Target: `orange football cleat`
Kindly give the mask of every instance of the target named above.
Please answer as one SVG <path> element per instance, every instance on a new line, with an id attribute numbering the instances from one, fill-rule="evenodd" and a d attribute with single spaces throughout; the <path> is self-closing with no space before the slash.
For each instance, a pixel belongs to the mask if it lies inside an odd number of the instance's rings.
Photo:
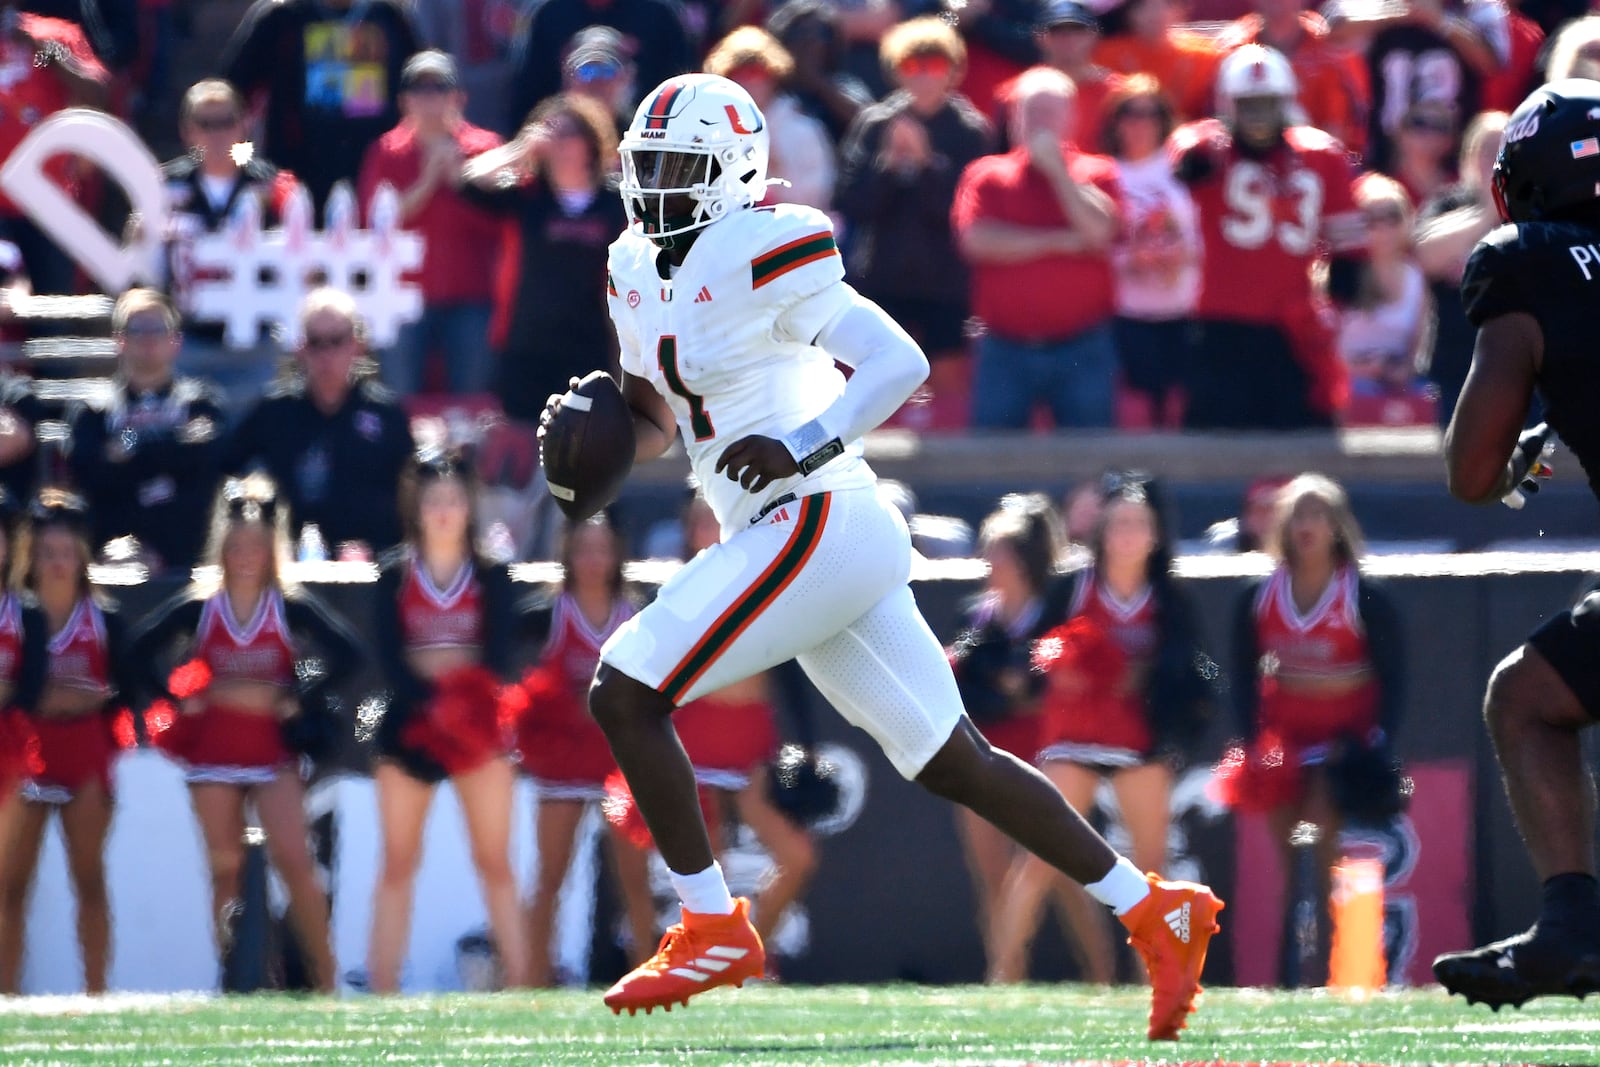
<path id="1" fill-rule="evenodd" d="M 1208 887 L 1188 882 L 1166 882 L 1153 873 L 1147 875 L 1152 890 L 1146 898 L 1120 918 L 1130 932 L 1129 942 L 1138 950 L 1146 966 L 1153 989 L 1148 1038 L 1152 1040 L 1177 1040 L 1201 988 L 1199 982 L 1211 937 L 1221 929 L 1215 918 L 1225 905 Z"/>
<path id="2" fill-rule="evenodd" d="M 738 897 L 734 912 L 728 915 L 702 915 L 683 909 L 682 922 L 667 929 L 655 955 L 618 981 L 604 996 L 605 1004 L 618 1014 L 625 1008 L 632 1014 L 642 1007 L 649 1014 L 658 1005 L 670 1011 L 673 1004 L 686 1004 L 689 998 L 722 985 L 742 986 L 745 981 L 762 977 L 765 957 L 762 941 L 749 919 L 749 900 Z"/>

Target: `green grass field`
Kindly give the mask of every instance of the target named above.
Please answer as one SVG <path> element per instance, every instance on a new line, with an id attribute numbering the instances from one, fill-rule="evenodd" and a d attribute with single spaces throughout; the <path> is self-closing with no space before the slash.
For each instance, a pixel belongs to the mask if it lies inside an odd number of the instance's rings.
<path id="1" fill-rule="evenodd" d="M 1519 1012 L 1468 1008 L 1436 991 L 1382 994 L 1362 1004 L 1336 995 L 1227 990 L 1210 993 L 1180 1044 L 1152 1044 L 1143 1039 L 1147 993 L 1133 989 L 1102 991 L 1073 986 L 984 987 L 765 987 L 713 993 L 669 1014 L 613 1017 L 600 1003 L 598 991 L 402 999 L 180 998 L 52 998 L 0 1001 L 0 1064 L 10 1067 L 92 1064 L 98 1067 L 249 1067 L 277 1065 L 692 1065 L 1062 1065 L 1093 1061 L 1416 1064 L 1600 1064 L 1600 1006 L 1568 1000 L 1537 1002 Z"/>

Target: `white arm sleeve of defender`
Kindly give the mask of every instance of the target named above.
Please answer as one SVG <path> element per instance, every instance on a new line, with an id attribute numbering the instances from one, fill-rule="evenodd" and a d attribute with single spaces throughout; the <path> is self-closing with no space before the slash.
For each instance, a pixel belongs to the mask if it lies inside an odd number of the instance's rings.
<path id="1" fill-rule="evenodd" d="M 916 342 L 876 304 L 850 290 L 850 301 L 839 308 L 815 333 L 813 343 L 854 370 L 841 395 L 817 417 L 784 437 L 784 443 L 806 474 L 804 460 L 833 442 L 850 443 L 878 426 L 901 406 L 929 374 L 928 360 Z"/>

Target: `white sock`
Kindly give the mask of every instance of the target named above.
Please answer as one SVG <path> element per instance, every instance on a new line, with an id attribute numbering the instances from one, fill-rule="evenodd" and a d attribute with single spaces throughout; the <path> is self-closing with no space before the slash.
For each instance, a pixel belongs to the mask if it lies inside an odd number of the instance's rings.
<path id="1" fill-rule="evenodd" d="M 1149 895 L 1150 887 L 1145 875 L 1125 857 L 1119 857 L 1117 862 L 1101 880 L 1084 886 L 1088 893 L 1096 900 L 1112 908 L 1115 914 L 1119 916 L 1127 913 Z"/>
<path id="2" fill-rule="evenodd" d="M 714 862 L 711 866 L 697 873 L 685 875 L 669 871 L 670 880 L 685 910 L 698 914 L 713 915 L 726 915 L 734 912 L 735 904 L 727 886 L 719 863 Z"/>

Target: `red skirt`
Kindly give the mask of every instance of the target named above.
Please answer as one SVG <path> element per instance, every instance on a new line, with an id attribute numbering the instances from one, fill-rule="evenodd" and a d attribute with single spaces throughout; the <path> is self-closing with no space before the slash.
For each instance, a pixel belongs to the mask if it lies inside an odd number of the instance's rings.
<path id="1" fill-rule="evenodd" d="M 22 781 L 33 777 L 43 770 L 39 740 L 31 719 L 22 711 L 14 709 L 0 709 L 0 803 L 10 796 Z"/>
<path id="2" fill-rule="evenodd" d="M 272 713 L 213 704 L 196 714 L 176 716 L 169 727 L 159 732 L 151 731 L 156 746 L 173 758 L 192 767 L 274 768 L 292 761 L 293 757 L 283 740 L 280 720 Z"/>
<path id="3" fill-rule="evenodd" d="M 1123 751 L 1143 755 L 1153 749 L 1153 737 L 1141 703 L 1137 698 L 1124 698 L 1109 694 L 1098 696 L 1092 694 L 1068 700 L 1048 693 L 1044 700 L 1040 738 L 1040 749 L 1063 746 Z"/>
<path id="4" fill-rule="evenodd" d="M 724 788 L 740 788 L 748 779 L 750 771 L 774 758 L 780 745 L 774 710 L 765 702 L 724 702 L 701 698 L 684 705 L 673 714 L 674 726 L 696 772 L 708 784 Z"/>
<path id="5" fill-rule="evenodd" d="M 113 791 L 111 768 L 120 747 L 114 735 L 112 718 L 101 711 L 68 718 L 40 718 L 35 721 L 42 767 L 32 781 L 43 790 L 75 794 L 87 783 L 98 780 L 109 797 Z"/>
<path id="6" fill-rule="evenodd" d="M 541 784 L 567 790 L 603 792 L 607 777 L 618 769 L 604 733 L 588 712 L 582 693 L 573 689 L 555 666 L 543 665 L 528 672 L 524 679 L 527 705 L 516 726 L 516 748 L 525 772 Z"/>

